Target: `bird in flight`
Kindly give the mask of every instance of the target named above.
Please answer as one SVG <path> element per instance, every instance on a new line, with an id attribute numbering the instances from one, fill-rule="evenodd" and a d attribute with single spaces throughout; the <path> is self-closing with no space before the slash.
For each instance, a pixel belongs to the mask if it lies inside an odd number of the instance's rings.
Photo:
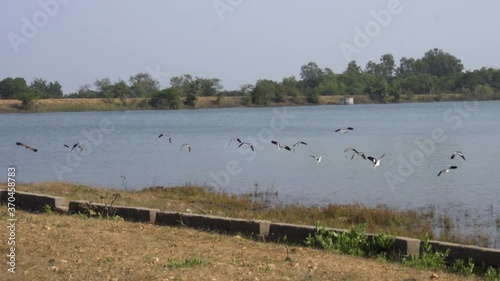
<path id="1" fill-rule="evenodd" d="M 451 159 L 454 159 L 456 155 L 460 156 L 463 160 L 466 160 L 465 157 L 461 151 L 455 151 L 451 156 L 450 160 Z"/>
<path id="2" fill-rule="evenodd" d="M 356 156 L 354 155 L 358 155 L 360 156 L 364 159 L 366 160 L 366 155 L 362 152 L 356 150 L 355 148 L 349 147 L 344 150 L 344 154 L 345 153 L 348 151 L 353 151 L 354 153 L 351 158 L 351 160 Z M 347 158 L 347 155 L 346 156 Z"/>
<path id="3" fill-rule="evenodd" d="M 20 142 L 16 142 L 16 145 L 22 146 L 25 147 L 25 148 L 30 150 L 36 152 L 39 150 L 37 149 L 27 145 Z"/>
<path id="4" fill-rule="evenodd" d="M 456 169 L 459 167 L 455 166 L 450 166 L 449 168 L 441 170 L 438 174 L 437 176 L 439 177 L 442 173 L 447 174 L 450 172 L 450 169 Z"/>
<path id="5" fill-rule="evenodd" d="M 74 144 L 74 145 L 70 147 L 69 145 L 64 144 L 64 146 L 70 150 L 72 152 L 75 148 L 79 148 L 81 153 L 82 150 L 83 152 L 83 146 L 82 146 L 78 143 Z"/>
<path id="6" fill-rule="evenodd" d="M 299 141 L 295 143 L 292 147 L 294 152 L 295 152 L 295 146 L 297 146 L 301 144 L 306 145 L 307 145 L 307 143 L 302 141 Z"/>
<path id="7" fill-rule="evenodd" d="M 350 130 L 355 130 L 351 127 L 346 127 L 348 128 L 340 128 L 334 131 L 337 132 L 346 133 Z"/>
<path id="8" fill-rule="evenodd" d="M 271 143 L 276 145 L 280 151 L 281 149 L 282 148 L 283 148 L 289 151 L 292 149 L 289 146 L 280 144 L 279 142 L 273 140 L 272 142 L 271 140 Z"/>
<path id="9" fill-rule="evenodd" d="M 366 157 L 368 161 L 369 159 L 373 164 L 373 168 L 375 168 L 379 166 L 380 166 L 380 162 L 383 157 L 384 157 L 385 153 L 378 159 L 374 158 L 375 157 L 368 156 Z"/>
<path id="10" fill-rule="evenodd" d="M 241 143 L 238 147 L 244 146 L 248 146 L 250 147 L 252 151 L 254 151 L 254 147 L 253 144 L 246 142 L 241 142 Z"/>
<path id="11" fill-rule="evenodd" d="M 318 156 L 310 155 L 309 156 L 313 158 L 317 161 L 317 163 L 321 162 L 322 158 L 323 155 Z"/>
<path id="12" fill-rule="evenodd" d="M 158 138 L 164 137 L 169 140 L 170 143 L 172 143 L 172 140 L 170 136 L 166 134 L 163 134 L 163 133 L 159 135 Z"/>
<path id="13" fill-rule="evenodd" d="M 228 146 L 230 146 L 231 142 L 236 141 L 241 144 L 242 142 L 240 138 L 238 137 L 236 137 L 231 139 L 230 138 Z"/>
<path id="14" fill-rule="evenodd" d="M 191 152 L 191 145 L 187 143 L 183 144 L 180 148 L 181 151 L 183 147 L 188 147 L 188 151 Z"/>

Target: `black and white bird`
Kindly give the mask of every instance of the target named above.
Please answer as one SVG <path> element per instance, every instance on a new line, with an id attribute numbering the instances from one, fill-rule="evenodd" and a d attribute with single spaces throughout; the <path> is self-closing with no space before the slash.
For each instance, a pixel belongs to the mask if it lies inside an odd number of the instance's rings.
<path id="1" fill-rule="evenodd" d="M 310 155 L 309 156 L 313 158 L 317 161 L 317 163 L 321 162 L 322 158 L 323 155 L 318 156 Z"/>
<path id="2" fill-rule="evenodd" d="M 70 147 L 70 146 L 65 144 L 63 145 L 71 151 L 69 152 L 74 152 L 72 151 L 76 148 L 79 148 L 81 153 L 83 150 L 83 146 L 82 146 L 78 143 L 74 144 L 74 145 Z"/>
<path id="3" fill-rule="evenodd" d="M 180 149 L 181 151 L 183 147 L 188 147 L 188 151 L 191 152 L 191 145 L 187 143 L 186 143 L 182 145 Z"/>
<path id="4" fill-rule="evenodd" d="M 292 149 L 289 146 L 281 144 L 278 142 L 273 140 L 272 142 L 271 140 L 271 143 L 276 145 L 280 151 L 281 149 L 282 148 L 283 148 L 289 151 Z"/>
<path id="5" fill-rule="evenodd" d="M 334 131 L 337 132 L 346 133 L 350 130 L 355 130 L 351 127 L 346 127 L 348 128 L 340 128 Z"/>
<path id="6" fill-rule="evenodd" d="M 170 136 L 166 134 L 163 134 L 163 133 L 159 135 L 158 138 L 164 137 L 164 138 L 168 139 L 171 144 L 172 142 L 172 140 Z"/>
<path id="7" fill-rule="evenodd" d="M 439 177 L 442 173 L 447 174 L 450 172 L 450 169 L 456 169 L 459 167 L 455 166 L 450 166 L 449 168 L 441 170 L 438 174 L 437 176 Z"/>
<path id="8" fill-rule="evenodd" d="M 463 160 L 466 160 L 465 157 L 461 151 L 455 151 L 451 156 L 450 160 L 451 159 L 454 159 L 456 155 L 460 156 Z"/>
<path id="9" fill-rule="evenodd" d="M 295 143 L 292 147 L 294 152 L 295 152 L 295 147 L 302 144 L 305 145 L 307 145 L 307 143 L 302 141 L 299 141 Z"/>
<path id="10" fill-rule="evenodd" d="M 375 168 L 379 166 L 380 166 L 380 162 L 383 157 L 384 157 L 385 153 L 378 159 L 374 158 L 375 157 L 367 156 L 366 159 L 371 161 L 373 164 L 373 168 Z"/>
<path id="11" fill-rule="evenodd" d="M 240 145 L 242 143 L 241 139 L 238 137 L 236 137 L 229 140 L 229 145 L 227 146 L 230 146 L 231 142 L 235 141 L 239 143 Z"/>
<path id="12" fill-rule="evenodd" d="M 350 147 L 344 150 L 345 154 L 348 151 L 352 151 L 355 153 L 351 156 L 351 160 L 353 160 L 353 158 L 357 155 L 358 155 L 364 159 L 366 160 L 367 157 L 366 156 L 363 152 L 358 151 L 354 148 Z M 346 156 L 347 158 L 347 155 Z"/>
<path id="13" fill-rule="evenodd" d="M 29 150 L 34 151 L 32 152 L 36 152 L 39 150 L 37 149 L 27 145 L 20 142 L 16 142 L 16 145 L 22 146 Z"/>
<path id="14" fill-rule="evenodd" d="M 237 147 L 246 146 L 250 147 L 252 151 L 254 151 L 254 147 L 253 144 L 246 142 L 241 142 L 241 144 Z"/>

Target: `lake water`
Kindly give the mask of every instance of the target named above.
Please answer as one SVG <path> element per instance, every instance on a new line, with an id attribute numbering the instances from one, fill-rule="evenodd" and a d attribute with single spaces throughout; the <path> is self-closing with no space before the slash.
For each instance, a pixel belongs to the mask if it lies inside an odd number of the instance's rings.
<path id="1" fill-rule="evenodd" d="M 455 102 L 340 106 L 336 105 L 269 108 L 241 108 L 156 111 L 0 114 L 0 166 L 5 171 L 0 173 L 0 181 L 6 182 L 7 167 L 14 165 L 18 171 L 17 179 L 22 182 L 36 182 L 61 180 L 91 185 L 133 189 L 159 185 L 165 186 L 182 185 L 189 183 L 209 186 L 232 193 L 276 191 L 280 202 L 324 205 L 331 203 L 350 203 L 359 202 L 369 206 L 384 204 L 391 207 L 417 209 L 431 206 L 462 221 L 466 218 L 470 221 L 464 224 L 464 232 L 479 225 L 492 232 L 496 246 L 500 247 L 500 234 L 495 222 L 500 216 L 500 172 L 496 164 L 500 158 L 500 102 Z M 348 147 L 353 147 L 376 159 L 385 153 L 380 166 L 374 169 L 370 162 L 359 157 L 345 158 L 344 149 Z M 308 143 L 295 147 L 295 152 L 277 148 L 270 140 L 275 140 L 290 146 L 300 140 Z M 254 144 L 255 153 L 248 147 L 238 147 L 234 141 L 229 147 L 229 140 L 235 137 Z M 71 145 L 78 142 L 85 147 L 81 153 L 69 152 L 62 144 Z M 39 149 L 37 154 L 14 144 L 19 141 Z M 459 166 L 448 174 L 437 177 L 438 172 L 451 165 Z M 466 162 L 459 157 L 450 160 L 451 154 L 458 149 L 465 154 Z M 340 127 L 354 127 L 347 133 L 334 133 Z M 165 132 L 172 137 L 172 143 L 157 136 Z M 184 142 L 192 145 L 192 151 L 179 149 Z M 310 155 L 324 155 L 319 164 Z"/>

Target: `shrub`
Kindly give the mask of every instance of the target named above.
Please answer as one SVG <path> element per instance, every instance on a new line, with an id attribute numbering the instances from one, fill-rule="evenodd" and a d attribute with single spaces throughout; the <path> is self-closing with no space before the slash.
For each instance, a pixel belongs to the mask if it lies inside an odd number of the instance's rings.
<path id="1" fill-rule="evenodd" d="M 164 109 L 176 109 L 180 107 L 181 103 L 180 97 L 180 93 L 178 89 L 172 87 L 160 91 L 152 96 L 150 100 L 150 105 L 155 108 Z"/>

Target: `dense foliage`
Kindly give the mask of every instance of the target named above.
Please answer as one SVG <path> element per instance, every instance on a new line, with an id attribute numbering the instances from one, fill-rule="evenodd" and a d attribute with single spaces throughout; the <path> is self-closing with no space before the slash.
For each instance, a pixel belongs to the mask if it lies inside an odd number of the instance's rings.
<path id="1" fill-rule="evenodd" d="M 50 82 L 36 77 L 29 86 L 23 77 L 14 78 L 8 77 L 0 81 L 0 95 L 2 99 L 21 99 L 26 108 L 34 98 L 103 98 L 108 99 L 119 98 L 124 104 L 127 98 L 142 97 L 151 98 L 150 104 L 154 107 L 179 108 L 182 103 L 187 107 L 195 108 L 198 96 L 216 96 L 218 102 L 225 96 L 244 96 L 243 104 L 266 105 L 270 103 L 293 102 L 301 95 L 308 103 L 318 103 L 320 95 L 368 95 L 373 102 L 391 102 L 412 101 L 417 95 L 432 94 L 437 99 L 444 93 L 462 93 L 466 99 L 483 100 L 500 99 L 500 69 L 482 67 L 478 70 L 469 70 L 465 71 L 460 59 L 440 49 L 435 48 L 425 53 L 423 57 L 418 59 L 402 57 L 397 65 L 392 54 L 383 54 L 378 63 L 370 60 L 363 69 L 354 61 L 349 62 L 344 72 L 335 74 L 330 68 L 321 69 L 315 62 L 309 62 L 300 68 L 300 80 L 293 76 L 285 77 L 280 81 L 261 79 L 252 84 L 244 84 L 237 90 L 224 90 L 219 78 L 202 78 L 189 75 L 175 76 L 170 79 L 171 91 L 160 90 L 159 82 L 147 73 L 139 73 L 129 78 L 128 83 L 122 80 L 114 83 L 108 78 L 98 79 L 91 85 L 82 85 L 78 91 L 64 96 L 59 82 Z M 168 98 L 173 101 L 165 103 Z"/>

